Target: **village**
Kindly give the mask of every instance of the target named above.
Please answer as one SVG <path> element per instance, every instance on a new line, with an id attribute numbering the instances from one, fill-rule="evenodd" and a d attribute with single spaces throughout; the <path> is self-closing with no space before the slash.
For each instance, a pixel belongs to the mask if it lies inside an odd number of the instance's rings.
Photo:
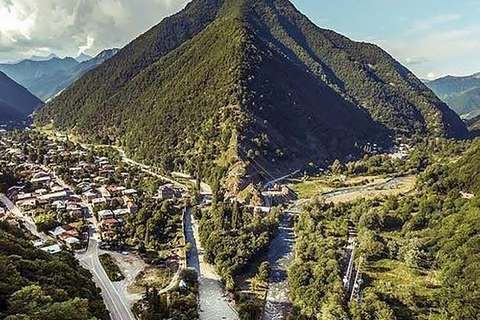
<path id="1" fill-rule="evenodd" d="M 162 181 L 155 177 L 143 178 L 145 174 L 132 166 L 124 163 L 112 151 L 98 155 L 94 150 L 87 150 L 76 144 L 54 140 L 41 135 L 34 135 L 18 139 L 2 135 L 0 143 L 0 165 L 9 169 L 16 174 L 15 184 L 6 191 L 0 211 L 0 219 L 16 226 L 30 226 L 37 236 L 32 242 L 34 246 L 55 255 L 65 249 L 74 252 L 85 250 L 88 244 L 88 226 L 91 222 L 99 229 L 102 243 L 101 248 L 105 250 L 124 250 L 129 239 L 124 229 L 129 217 L 138 212 L 144 202 L 162 203 L 167 200 L 173 207 L 189 198 L 187 190 Z M 151 182 L 149 193 L 142 189 L 142 181 Z M 24 139 L 31 140 L 26 145 Z"/>

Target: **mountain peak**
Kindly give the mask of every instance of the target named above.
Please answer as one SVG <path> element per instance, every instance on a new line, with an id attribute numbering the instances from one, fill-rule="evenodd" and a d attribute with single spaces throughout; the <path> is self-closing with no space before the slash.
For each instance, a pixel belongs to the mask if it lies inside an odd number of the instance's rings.
<path id="1" fill-rule="evenodd" d="M 306 163 L 342 157 L 362 152 L 362 145 L 373 142 L 386 146 L 391 142 L 391 136 L 426 136 L 465 137 L 468 133 L 464 123 L 419 80 L 407 69 L 377 46 L 353 41 L 332 31 L 320 29 L 286 0 L 195 0 L 179 13 L 167 18 L 120 50 L 114 57 L 80 79 L 44 108 L 37 119 L 40 123 L 51 122 L 63 129 L 74 129 L 91 139 L 114 138 L 136 157 L 169 170 L 193 171 L 201 162 L 205 175 L 212 174 L 216 166 L 231 173 L 231 177 L 250 177 L 253 181 L 272 173 L 300 168 Z"/>

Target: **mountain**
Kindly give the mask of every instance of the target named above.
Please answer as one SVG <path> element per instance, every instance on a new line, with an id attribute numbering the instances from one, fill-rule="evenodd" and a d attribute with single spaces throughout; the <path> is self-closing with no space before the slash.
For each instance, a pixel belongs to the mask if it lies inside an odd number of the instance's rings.
<path id="1" fill-rule="evenodd" d="M 52 53 L 47 56 L 33 56 L 26 60 L 37 61 L 46 61 L 50 60 L 54 58 L 58 58 L 58 56 L 56 54 Z M 19 62 L 21 62 L 20 60 Z"/>
<path id="2" fill-rule="evenodd" d="M 0 72 L 0 122 L 10 121 L 23 120 L 35 110 L 40 107 L 43 103 L 23 87 L 15 82 L 2 72 Z"/>
<path id="3" fill-rule="evenodd" d="M 76 57 L 75 60 L 76 60 L 81 63 L 92 59 L 93 57 L 84 53 L 82 53 Z"/>
<path id="4" fill-rule="evenodd" d="M 101 53 L 94 58 L 81 62 L 69 57 L 62 58 L 55 57 L 49 60 L 39 61 L 27 60 L 14 64 L 0 64 L 0 70 L 22 85 L 42 100 L 46 101 L 54 96 L 67 87 L 84 74 L 103 63 L 107 59 L 113 56 L 119 50 L 115 49 L 110 49 Z M 80 58 L 86 59 L 87 55 Z"/>
<path id="5" fill-rule="evenodd" d="M 480 115 L 480 72 L 471 76 L 461 77 L 448 76 L 431 81 L 427 83 L 427 86 L 432 89 L 435 93 L 463 118 L 472 118 Z"/>
<path id="6" fill-rule="evenodd" d="M 164 20 L 126 46 L 113 58 L 80 79 L 40 111 L 37 118 L 38 125 L 51 123 L 61 130 L 71 130 L 89 139 L 103 142 L 116 141 L 135 157 L 170 170 L 201 171 L 209 178 L 226 169 L 233 180 L 250 175 L 251 180 L 267 179 L 279 172 L 299 168 L 309 162 L 341 157 L 358 152 L 366 142 L 388 145 L 392 136 L 428 135 L 461 138 L 469 135 L 464 123 L 419 80 L 409 71 L 377 46 L 353 41 L 332 31 L 319 28 L 286 0 L 194 0 L 180 12 Z"/>

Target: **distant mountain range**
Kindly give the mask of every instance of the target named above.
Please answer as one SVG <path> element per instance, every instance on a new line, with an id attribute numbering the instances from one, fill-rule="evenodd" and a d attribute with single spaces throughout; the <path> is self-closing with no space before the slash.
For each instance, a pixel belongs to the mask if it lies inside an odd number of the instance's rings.
<path id="1" fill-rule="evenodd" d="M 53 123 L 57 128 L 74 131 L 88 139 L 103 142 L 116 141 L 137 158 L 162 167 L 167 170 L 197 171 L 211 180 L 220 173 L 227 172 L 229 190 L 237 189 L 241 180 L 269 179 L 279 173 L 299 168 L 305 164 L 362 152 L 362 146 L 369 142 L 376 142 L 380 145 L 389 145 L 394 137 L 415 135 L 462 138 L 468 135 L 467 128 L 457 115 L 408 70 L 376 45 L 356 42 L 332 31 L 319 28 L 286 0 L 195 0 L 180 12 L 166 19 L 130 43 L 114 57 L 81 78 L 41 110 L 37 118 L 37 124 Z"/>
<path id="2" fill-rule="evenodd" d="M 4 123 L 8 121 L 17 121 L 26 119 L 33 111 L 43 105 L 43 102 L 36 97 L 23 87 L 11 79 L 1 71 L 0 74 L 0 123 Z"/>
<path id="3" fill-rule="evenodd" d="M 426 82 L 426 85 L 430 88 L 458 114 L 463 118 L 468 119 L 473 118 L 480 115 L 480 72 L 474 75 L 462 77 L 448 76 L 431 81 Z"/>
<path id="4" fill-rule="evenodd" d="M 25 87 L 32 93 L 42 100 L 45 101 L 53 97 L 73 83 L 76 80 L 89 71 L 95 68 L 118 52 L 118 49 L 110 49 L 102 52 L 94 58 L 88 56 L 83 54 L 75 58 L 68 57 L 61 59 L 54 55 L 49 59 L 37 57 L 33 59 L 24 60 L 18 63 L 12 64 L 0 64 L 0 70 L 6 74 L 15 81 Z"/>

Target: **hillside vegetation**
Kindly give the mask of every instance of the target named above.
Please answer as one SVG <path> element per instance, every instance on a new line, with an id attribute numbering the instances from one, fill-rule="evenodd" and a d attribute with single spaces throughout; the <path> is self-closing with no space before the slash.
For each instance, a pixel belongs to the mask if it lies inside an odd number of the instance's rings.
<path id="1" fill-rule="evenodd" d="M 449 319 L 477 319 L 480 315 L 480 305 L 477 298 L 480 293 L 478 283 L 480 272 L 479 230 L 480 204 L 478 197 L 480 182 L 478 175 L 480 162 L 479 153 L 480 141 L 476 140 L 465 153 L 455 148 L 443 151 L 451 156 L 429 166 L 419 177 L 415 192 L 400 196 L 393 196 L 334 205 L 315 201 L 309 204 L 300 215 L 296 228 L 298 239 L 296 250 L 297 256 L 289 272 L 292 301 L 299 319 L 383 319 L 387 320 L 404 319 L 444 320 Z M 363 279 L 361 294 L 361 303 L 351 302 L 344 298 L 342 279 L 346 244 L 349 226 L 358 229 L 356 258 L 365 257 L 362 267 Z M 453 156 L 461 156 L 457 161 L 448 161 Z"/>
<path id="2" fill-rule="evenodd" d="M 39 249 L 35 249 L 24 236 L 19 229 L 13 229 L 7 224 L 0 222 L 0 318 L 11 320 L 62 320 L 67 318 L 77 320 L 90 320 L 94 318 L 101 320 L 109 320 L 109 315 L 103 303 L 99 290 L 92 281 L 91 274 L 80 266 L 71 254 L 63 253 L 57 256 L 53 256 Z"/>
<path id="3" fill-rule="evenodd" d="M 214 1 L 198 0 L 192 2 L 181 12 L 164 20 L 121 50 L 116 56 L 82 78 L 42 110 L 36 119 L 39 125 L 53 124 L 58 129 L 69 131 L 96 142 L 121 144 L 134 157 L 166 169 L 195 173 L 211 180 L 216 169 L 222 169 L 238 180 L 258 181 L 277 173 L 299 168 L 311 161 L 316 162 L 358 153 L 366 143 L 374 141 L 383 146 L 390 145 L 392 135 L 406 136 L 423 135 L 463 138 L 468 134 L 465 126 L 455 114 L 405 68 L 376 46 L 352 41 L 331 31 L 320 29 L 295 9 L 289 1 L 218 0 Z M 247 185 L 237 181 L 232 183 L 233 190 Z"/>

